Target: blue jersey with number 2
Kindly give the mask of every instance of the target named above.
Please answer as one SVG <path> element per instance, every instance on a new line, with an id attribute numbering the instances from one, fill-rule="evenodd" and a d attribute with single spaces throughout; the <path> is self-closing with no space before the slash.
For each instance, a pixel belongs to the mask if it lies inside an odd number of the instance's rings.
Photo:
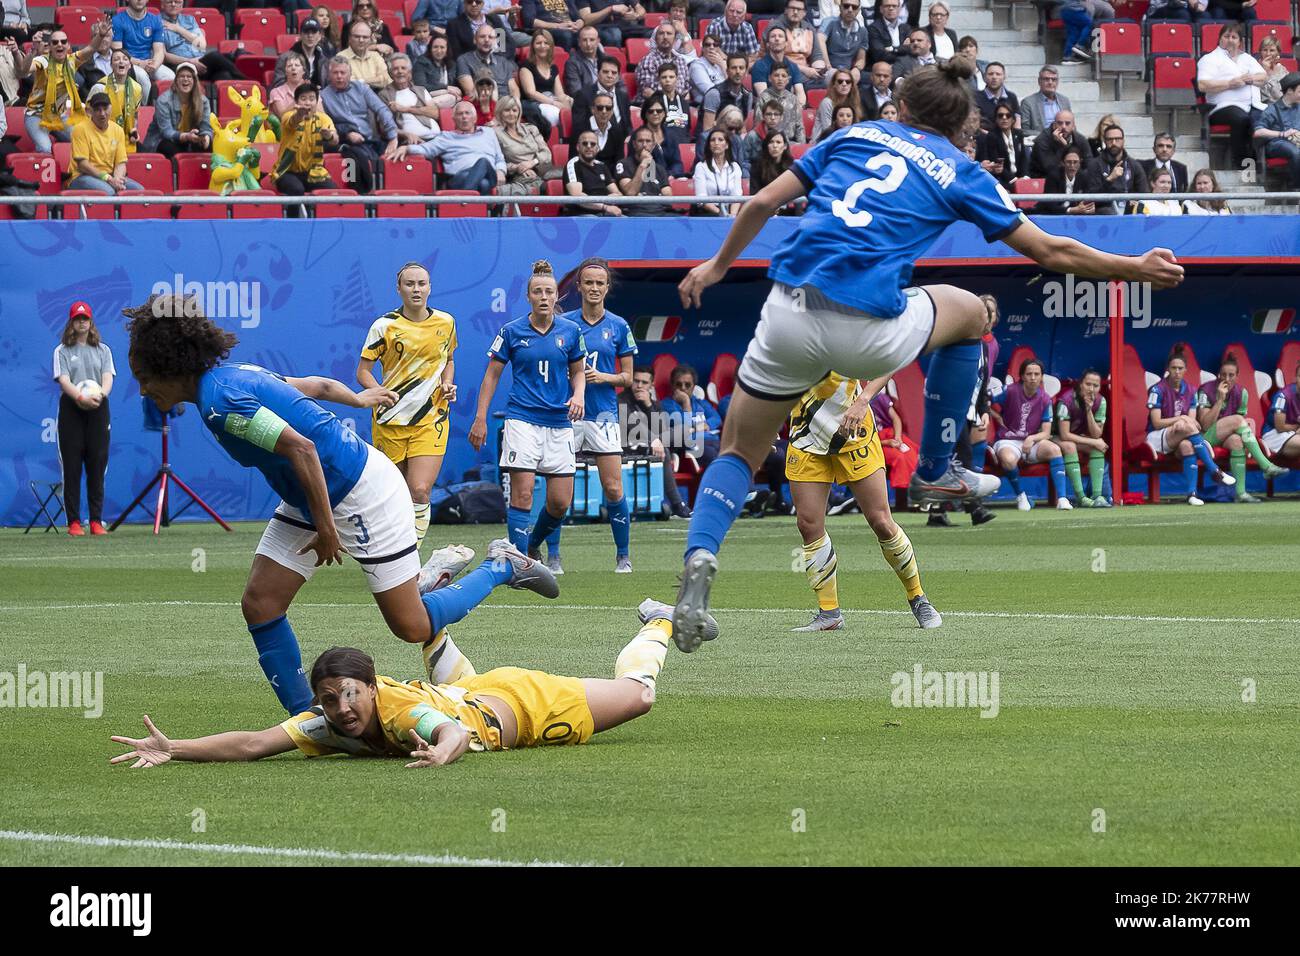
<path id="1" fill-rule="evenodd" d="M 545 427 L 571 427 L 566 404 L 570 398 L 569 363 L 586 359 L 582 330 L 573 321 L 556 317 L 547 333 L 538 332 L 526 316 L 506 323 L 488 350 L 488 357 L 511 366 L 513 379 L 506 411 L 507 418 Z"/>
<path id="2" fill-rule="evenodd" d="M 892 122 L 876 121 L 856 124 L 821 142 L 791 167 L 807 188 L 809 204 L 798 229 L 785 240 L 773 256 L 769 277 L 792 287 L 811 285 L 834 301 L 881 318 L 895 318 L 903 312 L 906 302 L 903 290 L 910 284 L 914 263 L 949 225 L 961 219 L 975 224 L 990 243 L 1003 238 L 1026 219 L 999 183 L 943 136 Z"/>

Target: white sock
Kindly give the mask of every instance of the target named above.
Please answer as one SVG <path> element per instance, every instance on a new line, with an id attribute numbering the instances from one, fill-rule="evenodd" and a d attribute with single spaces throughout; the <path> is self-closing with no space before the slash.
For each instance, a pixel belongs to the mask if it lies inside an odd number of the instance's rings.
<path id="1" fill-rule="evenodd" d="M 445 628 L 422 646 L 422 653 L 429 681 L 434 684 L 449 684 L 476 674 L 474 667 L 453 642 L 449 629 Z"/>
<path id="2" fill-rule="evenodd" d="M 638 633 L 622 650 L 617 658 L 615 677 L 632 679 L 641 683 L 647 688 L 653 700 L 657 677 L 664 664 L 673 625 L 668 620 L 656 619 L 644 625 Z"/>

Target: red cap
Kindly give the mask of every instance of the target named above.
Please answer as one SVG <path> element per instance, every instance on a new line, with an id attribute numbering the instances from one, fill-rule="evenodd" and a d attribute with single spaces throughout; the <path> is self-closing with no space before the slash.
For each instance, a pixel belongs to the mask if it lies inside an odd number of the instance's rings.
<path id="1" fill-rule="evenodd" d="M 69 319 L 75 318 L 81 316 L 94 319 L 91 308 L 85 301 L 77 301 L 72 304 L 69 313 Z"/>

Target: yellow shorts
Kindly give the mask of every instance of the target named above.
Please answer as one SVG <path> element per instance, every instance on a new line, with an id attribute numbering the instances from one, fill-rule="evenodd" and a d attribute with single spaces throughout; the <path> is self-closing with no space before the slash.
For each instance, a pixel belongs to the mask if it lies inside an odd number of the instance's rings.
<path id="1" fill-rule="evenodd" d="M 448 408 L 435 409 L 431 421 L 415 425 L 387 425 L 375 424 L 372 428 L 372 444 L 395 464 L 410 458 L 424 456 L 443 456 L 446 451 L 450 428 Z"/>
<path id="2" fill-rule="evenodd" d="M 812 454 L 790 446 L 787 451 L 786 476 L 790 481 L 849 484 L 869 476 L 885 467 L 883 452 L 878 433 L 873 432 L 869 441 L 850 451 L 824 455 Z"/>
<path id="3" fill-rule="evenodd" d="M 543 672 L 512 667 L 501 667 L 456 683 L 475 696 L 493 696 L 507 701 L 513 709 L 518 725 L 518 736 L 515 747 L 523 747 L 585 743 L 594 732 L 594 722 L 581 679 L 555 676 Z"/>

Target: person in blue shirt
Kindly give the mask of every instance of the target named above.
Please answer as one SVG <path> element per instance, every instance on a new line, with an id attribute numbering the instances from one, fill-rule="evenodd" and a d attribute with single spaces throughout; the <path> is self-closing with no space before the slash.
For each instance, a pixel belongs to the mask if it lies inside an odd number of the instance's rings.
<path id="1" fill-rule="evenodd" d="M 702 292 L 719 281 L 775 212 L 804 195 L 809 202 L 798 233 L 784 241 L 772 256 L 769 273 L 773 286 L 738 373 L 737 390 L 724 427 L 721 453 L 702 478 L 687 539 L 685 569 L 674 614 L 674 638 L 681 651 L 695 651 L 703 637 L 709 594 L 718 569 L 717 554 L 746 497 L 754 470 L 763 462 L 782 423 L 800 397 L 830 371 L 865 381 L 883 377 L 930 353 L 919 464 L 908 491 L 914 504 L 982 498 L 996 490 L 1000 480 L 966 470 L 951 457 L 978 375 L 984 307 L 975 294 L 946 284 L 909 289 L 914 263 L 951 224 L 964 220 L 977 226 L 989 242 L 1000 241 L 1051 270 L 1086 277 L 1149 282 L 1158 289 L 1180 283 L 1184 272 L 1171 251 L 1156 248 L 1139 257 L 1116 256 L 1043 232 L 1018 211 L 1007 192 L 957 146 L 974 106 L 968 82 L 976 67 L 969 57 L 960 55 L 910 74 L 899 95 L 900 121 L 858 122 L 821 142 L 743 206 L 716 255 L 690 271 L 678 288 L 684 307 L 700 307 Z"/>
<path id="2" fill-rule="evenodd" d="M 143 89 L 143 102 L 149 102 L 153 81 L 172 81 L 176 76 L 172 69 L 164 64 L 165 49 L 164 29 L 160 15 L 147 9 L 148 0 L 128 0 L 126 7 L 118 10 L 112 19 L 113 49 L 125 49 L 132 58 L 135 77 Z"/>
<path id="3" fill-rule="evenodd" d="M 359 408 L 388 407 L 399 401 L 396 392 L 379 386 L 356 394 L 334 379 L 285 377 L 254 365 L 222 364 L 239 340 L 205 317 L 198 298 L 166 293 L 126 311 L 130 366 L 143 394 L 165 414 L 183 402 L 192 403 L 219 445 L 239 464 L 258 469 L 281 499 L 257 548 L 241 604 L 263 671 L 285 709 L 295 715 L 308 707 L 313 697 L 303 672 L 299 646 L 285 615 L 295 595 L 320 566 L 343 562 L 344 553 L 355 559 L 365 571 L 372 594 L 391 631 L 403 641 L 422 645 L 429 679 L 438 684 L 473 674 L 473 668 L 452 641 L 445 627 L 463 618 L 492 589 L 502 583 L 554 597 L 559 593 L 551 572 L 505 543 L 489 547 L 488 560 L 457 583 L 443 588 L 473 557 L 472 550 L 457 546 L 441 549 L 421 570 L 408 490 L 398 468 L 317 402 L 323 400 Z"/>
<path id="4" fill-rule="evenodd" d="M 555 315 L 558 288 L 550 262 L 537 260 L 526 287 L 531 308 L 528 315 L 509 322 L 501 330 L 488 351 L 489 362 L 479 392 L 476 416 L 468 436 L 476 452 L 486 444 L 488 410 L 505 367 L 510 364 L 512 375 L 499 464 L 510 476 L 510 499 L 507 511 L 508 537 L 515 546 L 534 558 L 540 558 L 540 547 L 561 524 L 572 501 L 575 458 L 573 422 L 582 420 L 585 412 L 586 350 L 581 328 L 571 320 Z M 530 533 L 528 525 L 536 475 L 546 476 L 546 503 Z M 563 573 L 557 541 L 548 551 L 548 566 L 555 574 Z"/>
<path id="5" fill-rule="evenodd" d="M 675 367 L 670 374 L 672 393 L 661 401 L 664 412 L 669 415 L 672 425 L 683 437 L 686 448 L 693 454 L 702 468 L 707 468 L 719 454 L 723 417 L 705 398 L 696 398 L 695 393 L 698 383 L 698 374 L 693 366 L 683 364 Z"/>
<path id="6" fill-rule="evenodd" d="M 622 471 L 622 437 L 616 388 L 631 387 L 634 359 L 638 350 L 632 331 L 623 318 L 605 309 L 605 301 L 612 284 L 612 272 L 604 258 L 587 258 L 576 269 L 576 281 L 582 300 L 581 309 L 562 316 L 577 324 L 582 331 L 586 353 L 584 417 L 574 423 L 574 452 L 594 455 L 616 549 L 615 573 L 630 573 L 630 510 L 624 495 Z M 553 545 L 548 539 L 548 553 Z M 557 536 L 554 547 L 558 551 Z"/>

